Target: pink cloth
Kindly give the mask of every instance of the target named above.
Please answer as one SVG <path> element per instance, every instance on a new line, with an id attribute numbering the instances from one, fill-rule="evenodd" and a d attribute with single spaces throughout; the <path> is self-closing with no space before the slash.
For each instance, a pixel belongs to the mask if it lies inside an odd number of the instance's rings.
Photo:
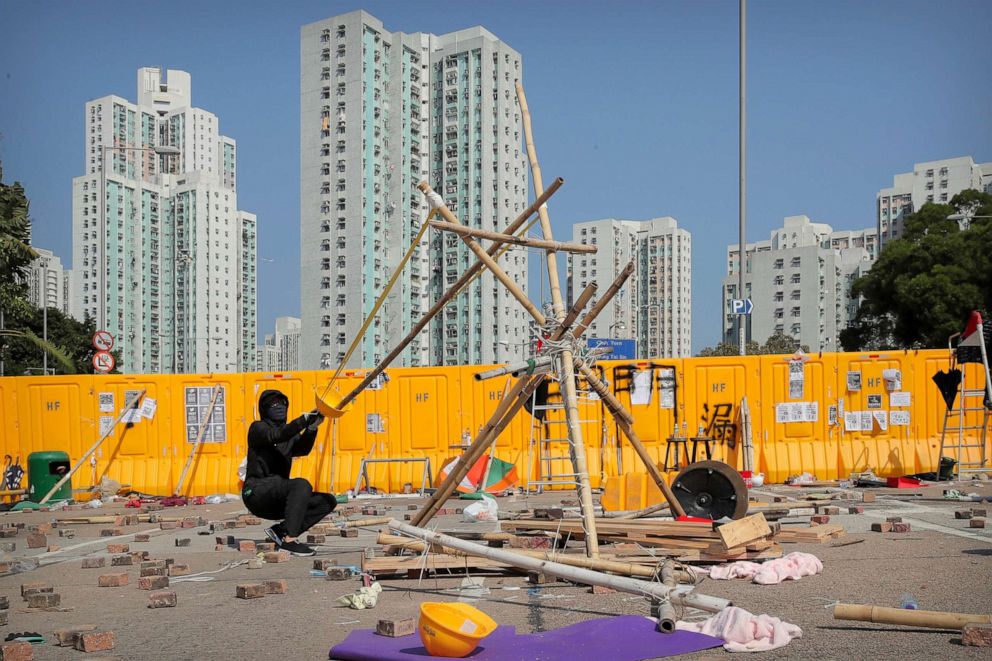
<path id="1" fill-rule="evenodd" d="M 738 607 L 730 606 L 706 620 L 698 623 L 677 622 L 676 628 L 722 638 L 725 642 L 724 649 L 730 652 L 755 652 L 768 651 L 787 645 L 791 640 L 802 636 L 802 630 L 797 626 L 783 621 L 778 618 L 766 615 L 755 615 Z"/>
<path id="2" fill-rule="evenodd" d="M 740 561 L 712 567 L 707 570 L 696 569 L 702 573 L 708 572 L 710 578 L 717 580 L 725 580 L 737 578 L 752 578 L 754 583 L 763 584 L 777 584 L 787 579 L 798 580 L 804 576 L 814 575 L 822 571 L 823 567 L 822 563 L 815 555 L 799 552 L 793 552 L 781 558 L 770 560 L 763 563 Z"/>

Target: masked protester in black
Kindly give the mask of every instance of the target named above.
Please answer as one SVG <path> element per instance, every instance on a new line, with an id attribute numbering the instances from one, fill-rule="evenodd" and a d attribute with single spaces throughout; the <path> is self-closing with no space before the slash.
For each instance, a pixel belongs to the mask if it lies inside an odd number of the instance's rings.
<path id="1" fill-rule="evenodd" d="M 308 455 L 313 447 L 318 427 L 325 419 L 317 410 L 306 413 L 287 423 L 288 398 L 277 390 L 266 390 L 261 394 L 258 404 L 260 420 L 252 423 L 248 433 L 248 450 L 246 474 L 242 495 L 244 503 L 250 512 L 262 518 L 284 520 L 264 532 L 280 547 L 295 555 L 313 555 L 315 550 L 297 540 L 303 533 L 321 520 L 336 507 L 334 495 L 313 491 L 311 484 L 305 478 L 289 478 L 293 458 Z"/>

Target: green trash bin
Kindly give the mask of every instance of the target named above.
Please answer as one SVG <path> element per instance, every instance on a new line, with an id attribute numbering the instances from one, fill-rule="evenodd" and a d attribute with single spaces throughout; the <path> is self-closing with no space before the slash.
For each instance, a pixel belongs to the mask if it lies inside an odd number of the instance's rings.
<path id="1" fill-rule="evenodd" d="M 34 502 L 39 502 L 59 481 L 70 469 L 69 455 L 61 451 L 43 451 L 29 454 L 27 462 L 28 492 L 28 499 Z M 71 499 L 72 495 L 71 479 L 65 482 L 52 496 L 49 500 L 54 501 Z"/>

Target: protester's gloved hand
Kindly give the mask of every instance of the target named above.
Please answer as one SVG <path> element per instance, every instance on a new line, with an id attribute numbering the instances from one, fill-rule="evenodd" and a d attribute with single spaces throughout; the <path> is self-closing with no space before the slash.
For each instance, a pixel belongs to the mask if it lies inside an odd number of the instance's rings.
<path id="1" fill-rule="evenodd" d="M 311 410 L 313 411 L 305 412 L 302 416 L 309 430 L 316 430 L 319 425 L 324 421 L 324 417 L 317 409 Z"/>

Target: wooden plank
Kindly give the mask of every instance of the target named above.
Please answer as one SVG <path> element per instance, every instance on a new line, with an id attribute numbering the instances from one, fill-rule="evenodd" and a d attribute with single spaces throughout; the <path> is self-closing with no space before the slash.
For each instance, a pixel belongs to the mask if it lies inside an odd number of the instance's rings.
<path id="1" fill-rule="evenodd" d="M 448 571 L 463 570 L 500 569 L 515 569 L 508 564 L 480 557 L 456 556 L 437 553 L 429 553 L 426 560 L 421 556 L 397 556 L 379 557 L 362 560 L 362 568 L 363 572 L 375 575 L 407 573 L 409 571 L 419 571 L 423 569 L 427 571 L 444 570 Z"/>
<path id="2" fill-rule="evenodd" d="M 771 534 L 771 530 L 766 521 L 761 512 L 719 526 L 716 530 L 725 549 L 729 549 L 744 545 L 749 542 L 767 537 Z"/>

